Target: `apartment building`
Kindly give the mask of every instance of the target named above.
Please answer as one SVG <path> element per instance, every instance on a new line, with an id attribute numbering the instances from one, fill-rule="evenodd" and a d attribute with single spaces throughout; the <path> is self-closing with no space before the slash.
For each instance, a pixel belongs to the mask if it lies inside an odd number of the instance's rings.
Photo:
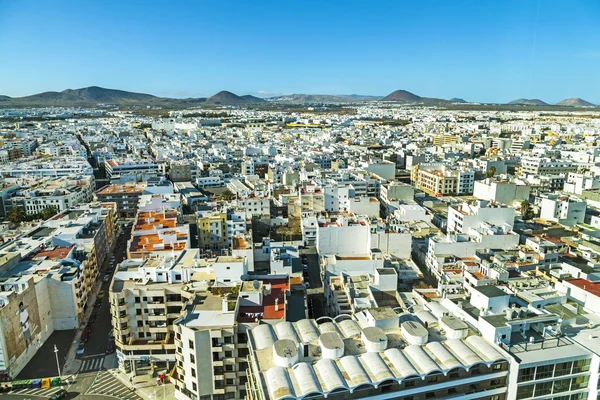
<path id="1" fill-rule="evenodd" d="M 17 162 L 5 165 L 0 168 L 0 176 L 9 177 L 18 177 L 23 175 L 38 176 L 57 176 L 80 175 L 93 175 L 93 169 L 86 159 L 82 157 L 72 156 L 65 156 L 63 157 L 54 157 L 50 159 L 44 158 L 37 158 L 33 157 L 25 159 L 21 159 Z"/>
<path id="2" fill-rule="evenodd" d="M 80 175 L 78 176 L 68 176 L 43 180 L 36 187 L 21 192 L 24 210 L 28 214 L 34 214 L 40 212 L 49 207 L 53 207 L 58 212 L 64 211 L 70 207 L 82 203 L 90 202 L 93 198 L 93 194 L 95 183 L 93 176 Z"/>
<path id="3" fill-rule="evenodd" d="M 510 232 L 514 224 L 515 209 L 511 207 L 501 206 L 490 204 L 487 201 L 481 200 L 471 204 L 467 203 L 463 203 L 457 206 L 449 206 L 448 211 L 448 221 L 447 226 L 448 232 L 469 233 L 473 230 L 479 229 L 483 224 L 487 224 L 497 226 L 505 226 Z"/>
<path id="4" fill-rule="evenodd" d="M 207 213 L 199 213 L 197 220 L 198 234 L 198 244 L 199 248 L 218 251 L 224 248 L 228 245 L 227 234 L 227 214 L 224 212 L 211 212 Z"/>
<path id="5" fill-rule="evenodd" d="M 270 207 L 270 199 L 268 198 L 251 197 L 245 199 L 237 200 L 236 204 L 239 211 L 245 213 L 246 219 L 250 219 L 253 217 L 270 216 L 271 212 Z"/>
<path id="6" fill-rule="evenodd" d="M 247 377 L 249 349 L 248 336 L 251 329 L 284 321 L 287 315 L 291 316 L 299 310 L 293 310 L 290 298 L 285 295 L 290 289 L 290 279 L 279 277 L 234 283 L 233 280 L 224 286 L 220 285 L 205 285 L 187 286 L 194 292 L 183 316 L 175 322 L 175 342 L 177 346 L 176 359 L 175 398 L 179 400 L 188 400 L 206 398 L 239 399 L 247 397 Z"/>
<path id="7" fill-rule="evenodd" d="M 134 218 L 137 212 L 140 197 L 145 193 L 146 185 L 129 183 L 130 184 L 113 184 L 105 186 L 96 192 L 96 196 L 100 202 L 112 202 L 116 203 L 118 216 L 122 218 Z"/>
<path id="8" fill-rule="evenodd" d="M 545 175 L 565 175 L 572 172 L 577 172 L 578 166 L 571 161 L 537 157 L 521 157 L 521 170 L 522 174 Z"/>
<path id="9" fill-rule="evenodd" d="M 458 137 L 454 135 L 436 135 L 432 136 L 432 144 L 435 146 L 441 146 L 450 144 L 458 142 L 459 137 Z"/>
<path id="10" fill-rule="evenodd" d="M 540 218 L 550 221 L 554 221 L 567 226 L 573 226 L 579 223 L 583 223 L 585 219 L 586 207 L 587 209 L 586 201 L 574 196 L 555 194 L 542 194 L 539 199 L 540 211 Z M 537 198 L 535 203 L 538 203 Z"/>
<path id="11" fill-rule="evenodd" d="M 84 314 L 97 274 L 98 258 L 102 260 L 107 256 L 106 240 L 113 234 L 107 235 L 107 229 L 111 231 L 113 213 L 110 205 L 86 205 L 79 209 L 71 209 L 0 247 L 0 321 L 1 334 L 0 343 L 0 372 L 13 380 L 55 330 L 75 330 L 84 323 Z M 28 313 L 31 337 L 31 342 L 27 348 L 22 336 L 20 315 L 25 309 Z"/>
<path id="12" fill-rule="evenodd" d="M 528 200 L 531 191 L 531 187 L 523 183 L 495 180 L 490 178 L 480 181 L 475 181 L 474 184 L 473 196 L 474 196 L 480 199 L 504 204 L 511 205 L 515 202 L 519 202 L 523 200 Z"/>
<path id="13" fill-rule="evenodd" d="M 194 165 L 191 161 L 171 161 L 169 167 L 169 179 L 173 182 L 191 182 L 193 178 L 192 177 L 192 169 Z"/>
<path id="14" fill-rule="evenodd" d="M 179 332 L 173 325 L 188 311 L 191 304 L 205 301 L 209 304 L 211 299 L 204 299 L 203 295 L 207 293 L 209 282 L 214 282 L 222 291 L 235 291 L 241 276 L 247 274 L 247 260 L 242 257 L 218 257 L 214 259 L 201 259 L 199 249 L 188 249 L 176 254 L 170 253 L 156 254 L 144 259 L 129 259 L 120 264 L 110 288 L 111 311 L 115 333 L 120 370 L 136 373 L 136 368 L 174 368 L 177 348 L 182 346 L 175 339 L 175 333 Z M 218 319 L 212 320 L 201 320 L 205 324 L 217 323 Z M 150 365 L 140 365 L 147 361 Z"/>
<path id="15" fill-rule="evenodd" d="M 139 211 L 136 217 L 136 221 L 133 227 L 131 239 L 127 242 L 127 250 L 128 258 L 146 258 L 154 254 L 168 252 L 177 254 L 190 247 L 190 238 L 189 225 L 185 224 L 178 224 L 180 216 L 178 209 L 165 209 L 158 211 Z"/>
<path id="16" fill-rule="evenodd" d="M 136 177 L 137 181 L 147 180 L 142 178 L 142 176 L 155 176 L 159 174 L 160 170 L 159 165 L 154 161 L 147 159 L 132 159 L 126 158 L 124 159 L 112 159 L 106 160 L 104 164 L 107 177 L 111 179 L 116 176 L 132 176 Z"/>

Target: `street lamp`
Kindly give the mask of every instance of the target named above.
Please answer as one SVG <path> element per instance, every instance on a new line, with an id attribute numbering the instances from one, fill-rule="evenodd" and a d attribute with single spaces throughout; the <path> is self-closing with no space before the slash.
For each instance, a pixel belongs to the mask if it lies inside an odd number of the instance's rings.
<path id="1" fill-rule="evenodd" d="M 54 345 L 54 351 L 56 359 L 58 372 L 59 377 L 62 380 L 60 365 L 58 357 L 58 349 L 56 345 Z"/>

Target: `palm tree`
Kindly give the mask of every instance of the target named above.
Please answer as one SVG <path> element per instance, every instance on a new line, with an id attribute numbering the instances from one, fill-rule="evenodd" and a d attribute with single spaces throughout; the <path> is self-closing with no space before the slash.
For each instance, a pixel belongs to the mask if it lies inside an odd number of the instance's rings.
<path id="1" fill-rule="evenodd" d="M 533 216 L 533 211 L 531 206 L 528 200 L 522 200 L 520 204 L 521 208 L 521 213 L 525 221 L 526 220 L 531 219 Z"/>

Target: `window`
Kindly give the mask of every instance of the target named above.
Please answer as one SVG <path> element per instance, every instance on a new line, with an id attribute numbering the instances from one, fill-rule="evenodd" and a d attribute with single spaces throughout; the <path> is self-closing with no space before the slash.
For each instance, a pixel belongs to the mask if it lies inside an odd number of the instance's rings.
<path id="1" fill-rule="evenodd" d="M 541 366 L 537 368 L 536 375 L 536 380 L 538 380 L 552 377 L 554 366 L 555 365 L 547 365 L 545 366 Z"/>
<path id="2" fill-rule="evenodd" d="M 564 362 L 562 363 L 556 364 L 554 376 L 561 376 L 570 374 L 573 362 Z"/>
<path id="3" fill-rule="evenodd" d="M 559 393 L 564 392 L 569 390 L 571 379 L 562 379 L 560 380 L 555 380 L 554 383 L 553 388 L 553 393 Z"/>
<path id="4" fill-rule="evenodd" d="M 143 321 L 137 321 L 137 326 L 139 327 L 143 327 Z"/>
<path id="5" fill-rule="evenodd" d="M 196 383 L 192 382 L 192 388 L 194 392 L 197 392 L 197 387 Z"/>
<path id="6" fill-rule="evenodd" d="M 226 384 L 229 385 L 234 385 L 234 379 L 226 379 Z"/>
<path id="7" fill-rule="evenodd" d="M 225 351 L 225 357 L 228 358 L 232 357 L 233 355 L 232 356 L 232 351 Z"/>
<path id="8" fill-rule="evenodd" d="M 137 309 L 136 311 L 136 315 L 142 315 L 142 310 L 141 309 Z"/>
<path id="9" fill-rule="evenodd" d="M 191 363 L 195 363 L 195 356 L 192 354 L 190 354 L 190 361 Z"/>
<path id="10" fill-rule="evenodd" d="M 552 387 L 553 383 L 551 382 L 547 382 L 543 383 L 539 383 L 535 385 L 535 396 L 541 396 L 550 394 L 552 390 Z"/>
<path id="11" fill-rule="evenodd" d="M 194 377 L 196 377 L 196 370 L 193 368 L 191 368 L 191 373 L 192 377 L 196 378 Z"/>
<path id="12" fill-rule="evenodd" d="M 526 386 L 522 386 L 518 387 L 517 394 L 517 399 L 521 399 L 528 398 L 533 396 L 533 393 L 534 385 L 524 385 Z"/>
<path id="13" fill-rule="evenodd" d="M 589 376 L 579 376 L 581 377 L 572 378 L 571 383 L 572 383 L 571 390 L 577 390 L 585 388 L 588 386 Z"/>
<path id="14" fill-rule="evenodd" d="M 146 336 L 147 338 L 152 336 L 152 333 L 148 332 L 147 331 Z"/>
<path id="15" fill-rule="evenodd" d="M 585 372 L 589 371 L 590 361 L 592 360 L 588 359 L 584 359 L 586 360 L 579 360 L 575 362 L 574 361 L 573 370 L 572 374 L 583 372 Z"/>
<path id="16" fill-rule="evenodd" d="M 190 349 L 194 349 L 194 342 L 191 340 L 189 340 L 189 347 Z"/>

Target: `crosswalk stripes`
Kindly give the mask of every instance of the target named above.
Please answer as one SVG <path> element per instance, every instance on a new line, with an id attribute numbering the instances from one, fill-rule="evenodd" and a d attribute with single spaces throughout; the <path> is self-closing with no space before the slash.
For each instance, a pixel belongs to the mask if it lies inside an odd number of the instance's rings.
<path id="1" fill-rule="evenodd" d="M 12 391 L 10 393 L 11 395 L 15 394 L 16 395 L 23 395 L 40 396 L 48 398 L 49 397 L 56 392 L 62 388 L 60 387 L 51 387 L 53 388 L 39 389 L 41 388 L 33 389 L 24 389 Z"/>
<path id="2" fill-rule="evenodd" d="M 100 356 L 102 357 L 83 359 L 82 362 L 79 372 L 97 371 L 100 370 L 103 364 L 105 356 Z"/>
<path id="3" fill-rule="evenodd" d="M 108 372 L 103 370 L 98 373 L 92 385 L 85 394 L 90 395 L 97 395 L 112 396 L 127 400 L 144 400 L 138 395 L 132 391 L 118 379 Z"/>

